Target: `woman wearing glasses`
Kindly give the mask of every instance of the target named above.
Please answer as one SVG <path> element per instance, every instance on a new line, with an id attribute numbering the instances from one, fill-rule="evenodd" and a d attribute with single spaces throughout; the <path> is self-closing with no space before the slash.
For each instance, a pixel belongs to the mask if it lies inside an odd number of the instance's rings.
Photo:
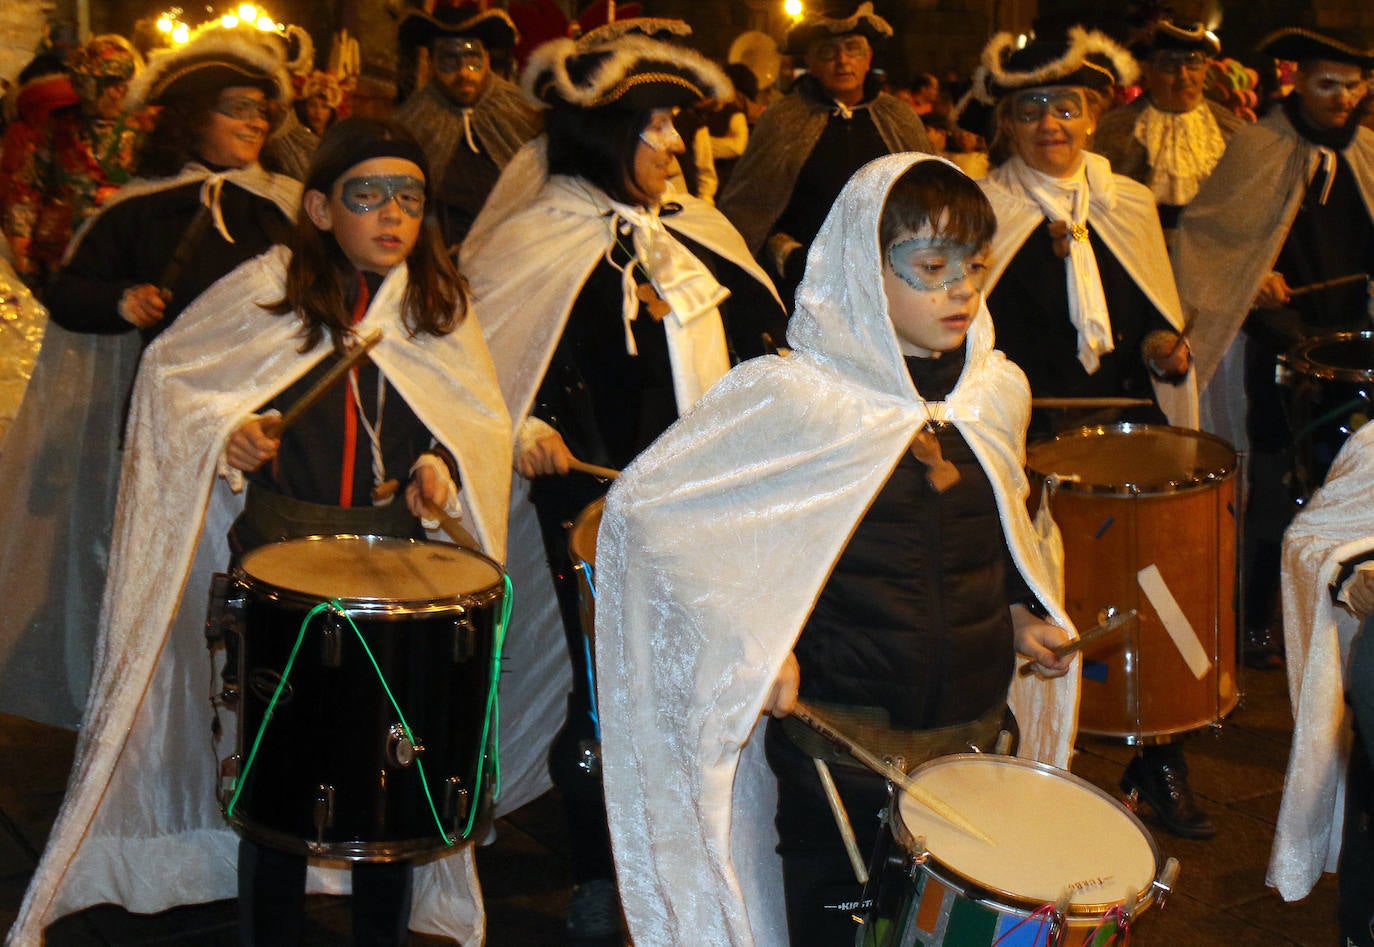
<path id="1" fill-rule="evenodd" d="M 1196 397 L 1187 375 L 1190 359 L 1186 341 L 1179 340 L 1184 323 L 1153 198 L 1148 189 L 1112 172 L 1108 160 L 1085 150 L 1115 83 L 1133 81 L 1137 70 L 1131 56 L 1104 35 L 1075 28 L 1065 39 L 1037 41 L 1018 51 L 1010 34 L 996 36 L 984 52 L 972 94 L 975 106 L 964 100 L 962 118 L 967 123 L 977 103 L 993 106 L 992 161 L 1001 163 L 981 183 L 998 216 L 987 295 L 1000 348 L 1027 373 L 1034 396 L 1143 398 L 1154 402 L 1147 408 L 1131 409 L 1123 419 L 1196 425 Z M 1065 416 L 1051 417 L 1040 411 L 1032 415 L 1031 436 L 1051 434 Z M 1066 418 L 1076 425 L 1084 416 L 1070 413 Z"/>

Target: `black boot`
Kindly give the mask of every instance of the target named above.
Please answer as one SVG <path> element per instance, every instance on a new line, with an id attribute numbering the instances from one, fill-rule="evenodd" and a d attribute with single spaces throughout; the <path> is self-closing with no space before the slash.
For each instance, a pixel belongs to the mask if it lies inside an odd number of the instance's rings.
<path id="1" fill-rule="evenodd" d="M 1170 832 L 1183 838 L 1208 839 L 1214 836 L 1215 828 L 1208 815 L 1197 805 L 1188 780 L 1188 769 L 1180 750 L 1159 747 L 1149 748 L 1129 762 L 1120 784 L 1132 809 L 1140 799 L 1148 804 L 1158 821 Z"/>

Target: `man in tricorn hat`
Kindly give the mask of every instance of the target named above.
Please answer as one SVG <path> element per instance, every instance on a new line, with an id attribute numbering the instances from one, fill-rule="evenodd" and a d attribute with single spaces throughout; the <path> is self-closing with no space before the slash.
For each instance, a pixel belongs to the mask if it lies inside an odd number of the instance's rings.
<path id="1" fill-rule="evenodd" d="M 857 169 L 882 154 L 930 150 L 921 122 L 907 105 L 879 90 L 869 74 L 875 49 L 892 36 L 892 27 L 873 11 L 872 3 L 823 4 L 788 32 L 787 51 L 804 58 L 808 73 L 797 82 L 791 94 L 770 107 L 760 120 L 718 204 L 774 279 L 789 310 L 805 264 L 806 252 L 840 190 Z"/>
<path id="2" fill-rule="evenodd" d="M 1210 177 L 1183 213 L 1172 255 L 1182 302 L 1197 313 L 1193 339 L 1204 426 L 1250 451 L 1250 496 L 1246 517 L 1246 642 L 1253 655 L 1268 653 L 1277 665 L 1277 641 L 1268 622 L 1277 602 L 1280 540 L 1291 513 L 1288 456 L 1294 445 L 1275 373 L 1276 357 L 1304 339 L 1328 333 L 1369 327 L 1367 280 L 1354 275 L 1374 273 L 1374 134 L 1358 125 L 1357 106 L 1368 87 L 1367 72 L 1374 64 L 1374 46 L 1364 39 L 1287 28 L 1268 36 L 1259 48 L 1269 56 L 1298 62 L 1293 92 L 1259 123 L 1237 133 Z M 1323 285 L 1340 277 L 1354 277 L 1337 286 Z M 1298 287 L 1324 287 L 1296 294 Z"/>
<path id="3" fill-rule="evenodd" d="M 1220 54 L 1220 42 L 1201 24 L 1177 24 L 1163 18 L 1152 24 L 1146 37 L 1131 48 L 1140 64 L 1143 93 L 1127 106 L 1108 112 L 1100 122 L 1090 148 L 1109 159 L 1114 171 L 1148 186 L 1155 197 L 1166 236 L 1175 228 L 1182 208 L 1192 199 L 1225 150 L 1227 140 L 1246 123 L 1238 116 L 1203 95 L 1209 60 Z"/>
<path id="4" fill-rule="evenodd" d="M 461 243 L 504 167 L 525 142 L 539 133 L 542 124 L 536 112 L 523 100 L 517 86 L 491 71 L 491 51 L 513 47 L 519 35 L 507 12 L 499 9 L 482 11 L 472 3 L 445 7 L 432 14 L 416 9 L 400 23 L 398 39 L 402 49 L 429 48 L 432 79 L 405 102 L 395 116 L 423 143 L 438 183 L 435 206 L 446 243 L 451 247 Z"/>

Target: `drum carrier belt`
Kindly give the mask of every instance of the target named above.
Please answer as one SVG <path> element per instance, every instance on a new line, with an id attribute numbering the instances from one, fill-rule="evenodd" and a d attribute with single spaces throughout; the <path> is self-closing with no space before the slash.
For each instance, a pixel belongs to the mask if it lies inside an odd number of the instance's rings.
<path id="1" fill-rule="evenodd" d="M 411 539 L 417 535 L 418 522 L 399 496 L 386 506 L 341 507 L 298 500 L 249 483 L 245 500 L 245 507 L 236 526 L 254 535 L 258 541 L 265 543 L 314 535 L 370 535 Z"/>
<path id="2" fill-rule="evenodd" d="M 855 742 L 881 757 L 900 758 L 907 770 L 937 757 L 991 748 L 1003 726 L 1006 712 L 1005 704 L 998 705 L 977 719 L 961 724 L 924 730 L 892 729 L 886 708 L 807 701 L 829 722 Z M 780 721 L 785 735 L 803 752 L 830 765 L 867 771 L 867 767 L 796 719 L 784 716 Z"/>

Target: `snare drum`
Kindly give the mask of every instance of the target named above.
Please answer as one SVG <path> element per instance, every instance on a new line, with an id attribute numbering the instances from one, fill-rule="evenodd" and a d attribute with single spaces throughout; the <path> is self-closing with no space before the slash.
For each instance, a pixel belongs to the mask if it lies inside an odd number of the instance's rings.
<path id="1" fill-rule="evenodd" d="M 1285 393 L 1285 402 L 1294 443 L 1293 490 L 1296 499 L 1303 502 L 1322 484 L 1335 456 L 1350 434 L 1369 420 L 1374 399 L 1374 331 L 1336 333 L 1310 338 L 1278 357 L 1276 376 Z"/>
<path id="2" fill-rule="evenodd" d="M 1028 468 L 1033 478 L 1053 477 L 1051 511 L 1064 539 L 1066 610 L 1081 632 L 1117 613 L 1136 608 L 1140 616 L 1124 630 L 1084 649 L 1079 722 L 1080 732 L 1122 739 L 1131 744 L 1160 742 L 1218 721 L 1235 708 L 1239 696 L 1236 682 L 1234 452 L 1222 439 L 1198 431 L 1160 426 L 1123 424 L 1068 432 L 1028 447 Z"/>
<path id="3" fill-rule="evenodd" d="M 362 861 L 388 861 L 437 851 L 485 829 L 490 813 L 495 726 L 493 686 L 504 579 L 500 566 L 483 555 L 448 544 L 361 536 L 301 538 L 261 547 L 244 556 L 234 576 L 242 609 L 240 662 L 239 779 L 224 801 L 229 821 L 246 836 L 271 848 Z M 335 601 L 353 621 L 325 609 L 301 624 L 318 604 Z"/>
<path id="4" fill-rule="evenodd" d="M 1178 866 L 1173 860 L 1161 871 L 1160 854 L 1151 836 L 1138 819 L 1110 795 L 1075 775 L 1041 763 L 983 753 L 939 757 L 911 773 L 917 784 L 952 804 L 996 844 L 990 846 L 943 820 L 901 792 L 889 817 L 893 834 L 906 853 L 905 894 L 894 917 L 867 920 L 859 943 L 887 947 L 922 945 L 958 945 L 962 947 L 1032 947 L 1083 943 L 1088 932 L 1100 931 L 1093 945 L 1124 943 L 1132 919 L 1170 889 Z M 1062 901 L 1063 917 L 1052 917 L 1051 908 Z"/>
<path id="5" fill-rule="evenodd" d="M 569 534 L 568 549 L 578 583 L 580 624 L 586 640 L 590 663 L 594 670 L 595 615 L 595 567 L 597 540 L 605 504 L 604 496 L 594 501 L 583 509 L 574 522 Z"/>

